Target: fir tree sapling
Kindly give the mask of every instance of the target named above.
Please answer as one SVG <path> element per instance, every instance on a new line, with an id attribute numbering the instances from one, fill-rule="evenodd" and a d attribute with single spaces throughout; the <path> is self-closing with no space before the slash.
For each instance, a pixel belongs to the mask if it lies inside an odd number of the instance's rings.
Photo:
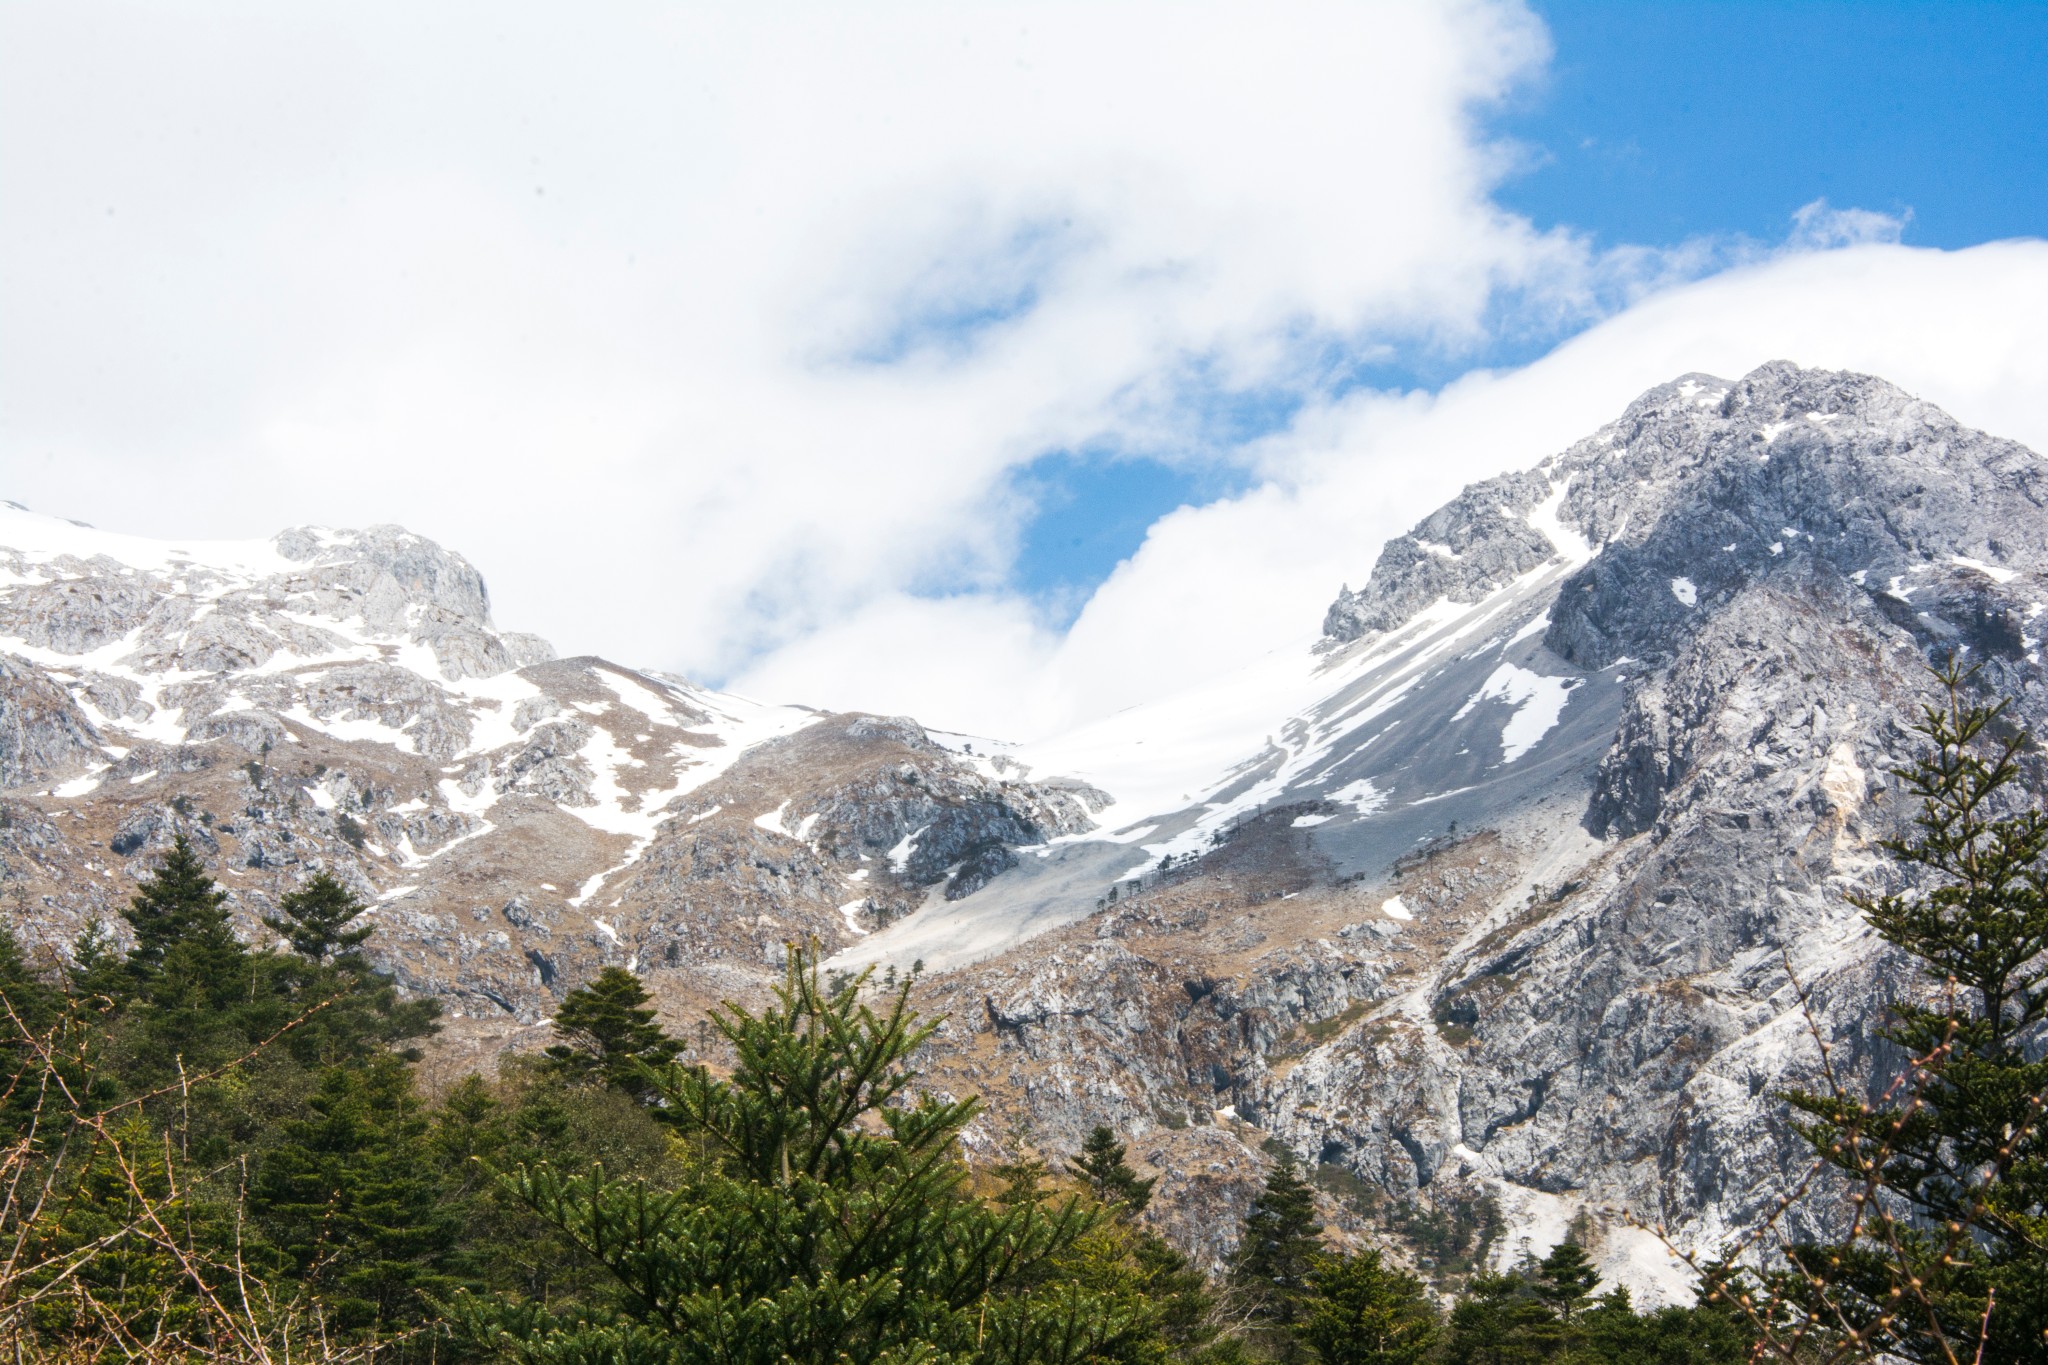
<path id="1" fill-rule="evenodd" d="M 332 1328 L 364 1334 L 417 1323 L 430 1312 L 425 1294 L 447 1295 L 461 1283 L 457 1237 L 460 1225 L 429 1141 L 430 1120 L 407 1067 L 388 1052 L 363 1065 L 331 1067 L 322 1074 L 308 1117 L 287 1121 L 259 1166 L 247 1199 L 250 1212 L 288 1262 L 294 1280 L 326 1306 Z"/>
<path id="2" fill-rule="evenodd" d="M 284 937 L 295 951 L 320 964 L 330 957 L 350 954 L 372 935 L 373 926 L 367 925 L 351 930 L 346 926 L 363 913 L 364 905 L 351 891 L 323 870 L 279 901 L 279 916 L 264 918 L 264 924 Z"/>
<path id="3" fill-rule="evenodd" d="M 606 967 L 593 981 L 568 993 L 556 1013 L 552 1026 L 562 1041 L 544 1049 L 548 1067 L 562 1078 L 605 1085 L 637 1097 L 652 1093 L 652 1070 L 669 1064 L 682 1050 L 683 1044 L 665 1034 L 656 1021 L 656 1011 L 646 1005 L 650 998 L 636 974 L 617 967 Z"/>
<path id="4" fill-rule="evenodd" d="M 1316 1214 L 1313 1190 L 1300 1176 L 1292 1154 L 1281 1155 L 1243 1221 L 1241 1239 L 1230 1265 L 1230 1282 L 1249 1320 L 1268 1328 L 1285 1356 L 1294 1355 L 1291 1331 L 1298 1318 L 1320 1246 L 1321 1227 Z"/>
<path id="5" fill-rule="evenodd" d="M 1141 1214 L 1150 1202 L 1156 1180 L 1140 1178 L 1124 1161 L 1126 1147 L 1117 1141 L 1115 1133 L 1107 1125 L 1097 1125 L 1085 1140 L 1074 1166 L 1096 1197 L 1106 1204 L 1122 1206 L 1132 1217 Z"/>
<path id="6" fill-rule="evenodd" d="M 1431 1358 L 1441 1334 L 1440 1323 L 1419 1280 L 1386 1264 L 1379 1251 L 1369 1249 L 1346 1255 L 1325 1255 L 1314 1258 L 1297 1335 L 1325 1365 L 1417 1365 Z"/>
<path id="7" fill-rule="evenodd" d="M 180 832 L 153 875 L 139 885 L 136 895 L 121 913 L 133 930 L 134 942 L 127 955 L 128 970 L 137 988 L 144 988 L 165 970 L 167 958 L 182 949 L 196 960 L 187 966 L 226 965 L 241 955 L 241 947 L 234 936 L 224 906 L 229 894 L 216 885 L 186 837 Z"/>
<path id="8" fill-rule="evenodd" d="M 1552 1309 L 1562 1321 L 1569 1323 L 1590 1297 L 1598 1281 L 1598 1271 L 1585 1251 L 1574 1241 L 1568 1238 L 1552 1249 L 1540 1263 L 1533 1286 L 1536 1296 Z"/>
<path id="9" fill-rule="evenodd" d="M 113 934 L 104 920 L 95 918 L 74 938 L 69 963 L 64 973 L 66 987 L 73 1001 L 83 1012 L 98 1013 L 111 1010 L 125 993 L 126 973 L 125 964 Z"/>

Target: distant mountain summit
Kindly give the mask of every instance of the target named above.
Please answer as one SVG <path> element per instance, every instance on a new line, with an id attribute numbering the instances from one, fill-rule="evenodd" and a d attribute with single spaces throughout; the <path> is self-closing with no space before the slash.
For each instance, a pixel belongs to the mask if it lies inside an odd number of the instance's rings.
<path id="1" fill-rule="evenodd" d="M 1539 1253 L 1581 1214 L 1591 1218 L 1607 1275 L 1654 1301 L 1685 1296 L 1685 1274 L 1653 1238 L 1612 1221 L 1621 1207 L 1703 1249 L 1754 1219 L 1804 1166 L 1775 1093 L 1814 1078 L 1802 990 L 1846 1075 L 1882 1075 L 1870 1028 L 1914 977 L 1869 931 L 1845 893 L 1886 875 L 1876 848 L 1914 813 L 1892 772 L 1930 688 L 1928 663 L 1961 649 L 1985 690 L 2017 698 L 2014 721 L 2048 733 L 2039 645 L 2048 593 L 2048 465 L 2024 447 L 1973 431 L 1881 380 L 1776 363 L 1735 381 L 1693 374 L 1648 392 L 1615 421 L 1533 469 L 1477 483 L 1383 548 L 1369 581 L 1336 597 L 1315 652 L 1132 713 L 1022 756 L 1062 760 L 1115 795 L 1148 778 L 1128 754 L 1217 753 L 1217 718 L 1242 715 L 1236 761 L 1174 774 L 1183 795 L 1113 805 L 1059 857 L 1115 848 L 1119 896 L 1065 924 L 1029 900 L 1034 860 L 975 900 L 925 910 L 852 951 L 871 958 L 998 940 L 1005 915 L 1035 934 L 942 979 L 957 1010 L 986 999 L 986 1022 L 947 1085 L 985 1089 L 1073 1143 L 1082 1108 L 1141 1131 L 1187 1241 L 1199 1243 L 1249 1185 L 1247 1147 L 1271 1140 L 1387 1194 L 1450 1210 L 1496 1200 L 1511 1225 L 1491 1254 L 1512 1260 L 1525 1236 Z"/>
<path id="2" fill-rule="evenodd" d="M 372 960 L 452 1012 L 430 1065 L 460 1067 L 539 1041 L 560 997 L 608 964 L 637 970 L 677 1021 L 715 999 L 763 992 L 791 941 L 820 941 L 834 970 L 926 968 L 925 1001 L 950 1019 L 920 1059 L 932 1086 L 990 1097 L 972 1153 L 1070 1152 L 1096 1122 L 1112 1123 L 1160 1180 L 1153 1213 L 1184 1245 L 1217 1256 L 1274 1143 L 1325 1169 L 1328 1187 L 1505 1216 L 1505 1230 L 1472 1258 L 1542 1252 L 1583 1214 L 1607 1276 L 1651 1300 L 1683 1296 L 1686 1277 L 1656 1242 L 1605 1213 L 1623 1206 L 1703 1249 L 1765 1208 L 1802 1159 L 1773 1095 L 1812 1076 L 1803 992 L 1845 1075 L 1883 1075 L 1870 1025 L 1913 982 L 1845 898 L 1887 872 L 1876 851 L 1913 813 L 1893 773 L 1935 659 L 1959 650 L 2025 726 L 2048 733 L 2039 645 L 2048 593 L 2048 464 L 1876 379 L 1774 363 L 1735 381 L 1684 375 L 1537 467 L 1477 483 L 1381 548 L 1369 579 L 1331 602 L 1319 641 L 1050 740 L 1021 746 L 928 731 L 913 720 L 761 705 L 498 630 L 480 576 L 460 557 L 397 528 L 294 532 L 234 546 L 144 541 L 0 508 L 0 843 L 19 931 L 51 953 L 113 909 L 176 832 L 206 851 L 252 939 L 277 897 L 315 867 L 335 872 L 370 904 Z"/>
<path id="3" fill-rule="evenodd" d="M 2027 448 L 1963 428 L 1945 413 L 1878 379 L 1773 362 L 1734 382 L 1695 373 L 1647 392 L 1614 422 L 1532 470 L 1477 483 L 1382 550 L 1366 588 L 1340 593 L 1325 616 L 1325 638 L 1338 645 L 1399 626 L 1436 601 L 1472 605 L 1519 576 L 1590 543 L 1601 550 L 1563 593 L 1545 643 L 1561 658 L 1589 667 L 1664 653 L 1688 625 L 1750 584 L 1823 566 L 1899 597 L 2042 572 L 2038 523 L 2048 491 L 2048 468 Z M 1947 627 L 1961 643 L 1983 628 L 2005 632 L 1995 643 L 2015 643 L 2014 623 L 1991 623 L 1944 597 Z"/>
<path id="4" fill-rule="evenodd" d="M 299 527 L 258 543 L 171 543 L 108 534 L 7 505 L 0 512 L 0 782 L 10 798 L 0 844 L 15 875 L 43 888 L 26 934 L 59 950 L 92 919 L 108 920 L 150 858 L 182 831 L 217 858 L 250 934 L 297 879 L 318 868 L 335 872 L 374 908 L 370 955 L 411 990 L 446 996 L 461 1033 L 544 1020 L 561 994 L 604 965 L 670 969 L 678 991 L 713 999 L 730 985 L 730 958 L 765 973 L 791 938 L 850 943 L 924 895 L 966 895 L 1015 861 L 1008 849 L 1088 826 L 1088 803 L 1107 799 L 1076 785 L 1038 787 L 934 740 L 913 722 L 764 705 L 592 658 L 559 660 L 540 638 L 496 629 L 482 577 L 461 557 L 395 526 L 348 532 Z"/>

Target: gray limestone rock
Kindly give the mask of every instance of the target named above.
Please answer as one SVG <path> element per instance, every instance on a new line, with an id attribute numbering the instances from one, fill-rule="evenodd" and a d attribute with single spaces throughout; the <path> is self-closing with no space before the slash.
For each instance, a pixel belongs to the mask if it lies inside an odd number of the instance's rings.
<path id="1" fill-rule="evenodd" d="M 250 709 L 214 712 L 187 727 L 186 735 L 188 742 L 201 743 L 211 740 L 222 740 L 246 752 L 259 755 L 287 742 L 289 733 L 282 720 L 268 712 Z"/>
<path id="2" fill-rule="evenodd" d="M 306 709 L 317 719 L 372 723 L 393 733 L 382 742 L 409 744 L 415 752 L 444 762 L 458 755 L 468 744 L 474 719 L 430 679 L 395 665 L 378 663 L 333 668 L 307 677 L 303 684 Z"/>
<path id="3" fill-rule="evenodd" d="M 585 720 L 573 718 L 551 722 L 535 727 L 520 746 L 496 765 L 495 790 L 502 794 L 524 792 L 562 805 L 587 806 L 594 803 L 590 788 L 595 774 L 580 752 L 595 732 Z"/>
<path id="4" fill-rule="evenodd" d="M 155 710 L 142 696 L 142 688 L 134 680 L 93 672 L 79 674 L 77 695 L 83 702 L 111 720 L 120 721 L 146 721 Z"/>
<path id="5" fill-rule="evenodd" d="M 67 778 L 104 762 L 101 736 L 66 690 L 52 681 L 38 667 L 14 656 L 0 655 L 0 789 L 17 788 Z"/>
<path id="6" fill-rule="evenodd" d="M 1332 605 L 1331 644 L 1402 625 L 1405 613 L 1536 561 L 1520 533 L 1539 492 L 1558 496 L 1557 524 L 1594 553 L 1551 591 L 1544 644 L 1557 664 L 1622 688 L 1611 741 L 1585 779 L 1584 828 L 1604 841 L 1564 886 L 1496 909 L 1491 932 L 1448 953 L 1415 1010 L 1427 1023 L 1366 1057 L 1332 1043 L 1242 1099 L 1297 1151 L 1335 1161 L 1392 1190 L 1422 1188 L 1455 1168 L 1672 1223 L 1699 1246 L 1755 1218 L 1801 1169 L 1804 1153 L 1773 1093 L 1811 1080 L 1818 1060 L 1796 993 L 1803 990 L 1844 1074 L 1882 1083 L 1891 1064 L 1867 1046 L 1872 1020 L 1916 979 L 1870 933 L 1844 893 L 1889 876 L 1876 846 L 1904 829 L 1913 807 L 1889 770 L 1913 753 L 1909 724 L 1931 693 L 1930 663 L 1957 649 L 1983 666 L 1977 686 L 2016 698 L 2015 720 L 2039 732 L 2048 726 L 2035 626 L 2048 583 L 2048 464 L 2020 446 L 1972 431 L 1883 381 L 1774 363 L 1734 383 L 1696 374 L 1649 392 L 1615 422 L 1534 470 L 1537 486 L 1495 480 L 1475 487 L 1381 556 L 1388 573 Z M 1333 1125 L 1327 1096 L 1343 1095 L 1350 1119 Z M 1819 1231 L 1829 1215 L 1824 1202 L 1798 1215 Z"/>
<path id="7" fill-rule="evenodd" d="M 1468 605 L 1554 558 L 1557 549 L 1528 522 L 1529 513 L 1551 494 L 1551 481 L 1536 471 L 1501 476 L 1475 485 L 1382 549 L 1366 586 L 1357 592 L 1343 589 L 1326 612 L 1323 629 L 1329 642 L 1344 643 L 1397 627 L 1439 599 Z"/>

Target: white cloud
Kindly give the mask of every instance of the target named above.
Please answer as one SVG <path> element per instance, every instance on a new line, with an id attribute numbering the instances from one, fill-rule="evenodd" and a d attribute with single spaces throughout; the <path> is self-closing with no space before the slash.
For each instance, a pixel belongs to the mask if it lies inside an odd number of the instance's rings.
<path id="1" fill-rule="evenodd" d="M 1488 197 L 1509 156 L 1475 134 L 1475 114 L 1542 67 L 1548 39 L 1519 3 L 784 6 L 232 5 L 82 3 L 0 10 L 0 495 L 130 532 L 246 537 L 298 522 L 402 521 L 469 554 L 490 577 L 503 622 L 636 663 L 720 674 L 777 697 L 912 711 L 962 727 L 1021 734 L 1095 712 L 1311 630 L 1338 578 L 1362 578 L 1379 539 L 1467 477 L 1540 457 L 1672 371 L 1857 354 L 1967 389 L 1960 346 L 1979 352 L 1978 406 L 2021 421 L 2009 292 L 1942 304 L 1944 270 L 1979 280 L 1989 266 L 1876 247 L 1782 261 L 1644 302 L 1524 375 L 1470 378 L 1435 399 L 1362 397 L 1305 412 L 1295 430 L 1244 453 L 1272 483 L 1228 504 L 1167 517 L 1062 638 L 1001 590 L 1020 515 L 1003 474 L 1046 450 L 1100 438 L 1174 458 L 1208 457 L 1176 398 L 1195 372 L 1223 385 L 1302 384 L 1327 344 L 1463 346 L 1483 340 L 1503 298 L 1534 328 L 1592 318 L 1728 258 L 1726 246 L 1603 252 L 1500 211 Z M 1889 230 L 1873 216 L 1815 208 L 1797 227 L 1805 246 L 1868 240 Z M 1868 316 L 1889 290 L 1913 292 L 1896 325 Z"/>
<path id="2" fill-rule="evenodd" d="M 1846 246 L 1899 242 L 1904 229 L 1911 219 L 1910 209 L 1897 216 L 1858 208 L 1834 209 L 1825 198 L 1818 198 L 1800 207 L 1793 215 L 1793 228 L 1788 245 L 1798 250 L 1823 250 Z"/>
<path id="3" fill-rule="evenodd" d="M 927 661 L 944 656 L 952 673 L 930 695 L 928 715 L 949 715 L 960 725 L 1032 736 L 1188 688 L 1276 651 L 1306 648 L 1337 585 L 1364 581 L 1381 546 L 1472 480 L 1531 465 L 1612 419 L 1644 389 L 1694 370 L 1734 378 L 1771 359 L 1882 374 L 1971 424 L 2048 452 L 2048 331 L 2048 243 L 2027 240 L 1949 253 L 1885 246 L 1784 255 L 1652 296 L 1518 371 L 1470 374 L 1436 395 L 1362 393 L 1304 415 L 1292 430 L 1268 441 L 1261 452 L 1272 479 L 1243 497 L 1170 515 L 1154 526 L 1143 548 L 1103 585 L 1064 638 L 987 631 L 1001 642 L 977 680 L 958 677 L 959 659 L 976 638 L 960 602 L 947 603 L 921 632 L 912 605 L 898 603 L 887 618 L 893 647 L 887 661 L 863 660 L 857 628 L 815 642 L 793 666 L 767 659 L 757 676 L 783 686 L 844 675 L 848 701 L 864 705 L 919 688 Z M 982 602 L 983 620 L 1014 619 L 1015 603 Z"/>
<path id="4" fill-rule="evenodd" d="M 487 570 L 506 613 L 575 647 L 712 672 L 906 588 L 989 586 L 1004 575 L 1010 538 L 989 517 L 1003 469 L 1059 444 L 1172 428 L 1156 399 L 1194 358 L 1240 384 L 1290 372 L 1303 344 L 1334 335 L 1473 336 L 1496 289 L 1543 291 L 1573 308 L 1601 271 L 1570 236 L 1539 233 L 1487 202 L 1495 158 L 1471 136 L 1471 114 L 1545 59 L 1544 32 L 1517 4 L 1277 4 L 1249 10 L 1173 5 L 608 6 L 576 13 L 516 4 L 153 7 L 85 3 L 0 14 L 0 171 L 10 190 L 0 234 L 0 411 L 10 496 L 141 533 L 253 534 L 292 522 L 401 520 L 466 551 Z"/>

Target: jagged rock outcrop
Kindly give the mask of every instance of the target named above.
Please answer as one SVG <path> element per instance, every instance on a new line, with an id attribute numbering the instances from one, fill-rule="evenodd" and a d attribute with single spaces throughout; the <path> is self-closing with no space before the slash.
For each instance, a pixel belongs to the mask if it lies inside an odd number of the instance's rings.
<path id="1" fill-rule="evenodd" d="M 1085 788 L 1038 786 L 944 748 L 912 721 L 758 706 L 592 658 L 558 660 L 542 641 L 495 630 L 482 577 L 462 558 L 394 526 L 342 533 L 300 527 L 266 543 L 194 549 L 128 540 L 6 509 L 0 517 L 0 756 L 0 789 L 66 817 L 9 868 L 41 901 L 24 933 L 58 951 L 90 920 L 107 920 L 176 832 L 214 858 L 245 933 L 267 942 L 259 921 L 283 892 L 316 869 L 334 873 L 371 902 L 370 956 L 410 990 L 446 997 L 455 1030 L 495 1020 L 530 1026 L 601 966 L 632 965 L 682 1009 L 769 982 L 791 940 L 846 944 L 938 889 L 962 897 L 1015 861 L 1011 848 L 1087 827 Z"/>
<path id="2" fill-rule="evenodd" d="M 1534 471 L 1504 475 L 1472 486 L 1407 533 L 1388 542 L 1379 555 L 1367 584 L 1359 591 L 1342 590 L 1326 612 L 1322 629 L 1332 643 L 1346 643 L 1399 626 L 1439 600 L 1469 605 L 1554 558 L 1558 550 L 1526 517 L 1550 495 L 1550 481 Z"/>
<path id="3" fill-rule="evenodd" d="M 1650 392 L 1610 425 L 1531 471 L 1478 484 L 1385 549 L 1371 581 L 1331 605 L 1324 648 L 1332 697 L 1285 723 L 1234 786 L 1302 832 L 1330 869 L 1277 936 L 1271 920 L 1244 926 L 1251 952 L 1324 940 L 1372 958 L 1343 975 L 1311 969 L 1297 997 L 1278 961 L 1225 952 L 1214 923 L 1273 894 L 1236 880 L 1205 917 L 1120 943 L 1125 955 L 1071 966 L 1083 924 L 946 976 L 987 996 L 985 1043 L 959 1048 L 959 1066 L 1032 1116 L 1051 1151 L 1071 1150 L 1074 1109 L 1113 1114 L 1171 1155 L 1171 1113 L 1217 1112 L 1215 1134 L 1256 1134 L 1395 1201 L 1497 1198 L 1510 1215 L 1560 1229 L 1574 1212 L 1625 1208 L 1703 1250 L 1759 1217 L 1808 1160 L 1775 1094 L 1815 1079 L 1818 1029 L 1842 1075 L 1878 1085 L 1899 1064 L 1870 1041 L 1888 1002 L 1925 985 L 1869 931 L 1847 896 L 1896 876 L 1877 851 L 1914 813 L 1892 769 L 1912 752 L 1911 722 L 1934 691 L 1928 665 L 1960 647 L 1982 690 L 2015 697 L 2014 721 L 2048 733 L 2038 634 L 2048 589 L 2048 466 L 2029 450 L 1969 430 L 1882 381 L 1771 364 L 1735 383 L 1696 374 Z M 1606 1270 L 1650 1298 L 1683 1296 L 1683 1275 L 1653 1243 L 1615 1233 Z M 1232 1002 L 1233 1046 L 1203 1083 L 1189 1023 L 1210 1010 L 1147 983 L 1200 976 L 1202 999 Z M 1162 896 L 1223 889 L 1223 858 L 1202 853 L 1159 874 Z M 1790 1227 L 1818 1231 L 1847 1206 L 1803 1205 Z M 1354 922 L 1332 933 L 1313 905 L 1335 894 Z M 1089 924 L 1126 923 L 1122 905 Z"/>
<path id="4" fill-rule="evenodd" d="M 0 655 L 0 788 L 12 788 L 74 775 L 101 761 L 101 738 L 69 693 L 27 664 Z"/>

